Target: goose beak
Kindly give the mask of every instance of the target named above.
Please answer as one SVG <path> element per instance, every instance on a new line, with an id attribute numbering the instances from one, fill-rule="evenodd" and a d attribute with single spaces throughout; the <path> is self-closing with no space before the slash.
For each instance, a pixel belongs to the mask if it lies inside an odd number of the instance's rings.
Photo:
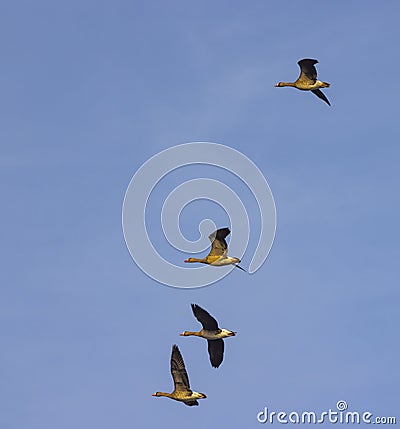
<path id="1" fill-rule="evenodd" d="M 279 87 L 279 84 L 275 84 L 274 87 Z"/>
<path id="2" fill-rule="evenodd" d="M 153 396 L 158 396 L 155 394 L 155 393 L 151 395 Z"/>
<path id="3" fill-rule="evenodd" d="M 186 263 L 190 261 L 187 259 L 183 261 L 186 262 Z"/>

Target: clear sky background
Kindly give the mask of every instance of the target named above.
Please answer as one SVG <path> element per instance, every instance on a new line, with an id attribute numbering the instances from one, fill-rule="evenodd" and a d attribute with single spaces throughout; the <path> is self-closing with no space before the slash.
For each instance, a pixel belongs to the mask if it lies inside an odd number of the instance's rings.
<path id="1" fill-rule="evenodd" d="M 1 429 L 142 428 L 175 427 L 240 429 L 260 427 L 255 415 L 263 409 L 294 411 L 335 409 L 337 400 L 347 400 L 350 410 L 370 411 L 379 416 L 400 416 L 399 337 L 399 184 L 400 144 L 398 99 L 399 95 L 399 1 L 334 1 L 311 4 L 285 1 L 68 1 L 17 1 L 0 4 L 1 263 L 0 320 L 1 343 L 0 422 Z M 275 197 L 278 224 L 275 242 L 266 263 L 252 276 L 235 269 L 223 280 L 205 289 L 181 290 L 159 285 L 140 271 L 126 250 L 121 225 L 121 211 L 125 190 L 134 172 L 150 157 L 172 145 L 194 141 L 211 141 L 237 148 L 256 163 L 267 179 Z M 193 301 L 215 314 L 222 327 L 238 331 L 237 337 L 227 339 L 224 363 L 217 370 L 210 367 L 204 339 L 178 337 L 180 331 L 200 328 L 189 307 Z M 208 395 L 196 408 L 150 395 L 156 391 L 172 391 L 169 363 L 171 347 L 176 342 L 182 351 L 193 388 Z M 319 78 L 332 84 L 325 92 L 333 107 L 311 94 L 288 88 L 274 88 L 274 83 L 298 78 L 298 59 L 317 57 Z M 211 216 L 218 226 L 227 226 L 227 217 L 221 210 L 201 201 L 187 211 L 181 226 L 188 238 L 196 239 L 200 220 Z M 165 189 L 194 177 L 218 177 L 230 184 L 238 183 L 230 175 L 197 166 L 194 170 L 180 170 L 166 179 Z M 148 231 L 166 259 L 180 263 L 186 257 L 164 243 L 158 219 Z M 257 241 L 257 218 L 243 262 L 247 267 Z M 252 204 L 244 189 L 243 202 Z"/>

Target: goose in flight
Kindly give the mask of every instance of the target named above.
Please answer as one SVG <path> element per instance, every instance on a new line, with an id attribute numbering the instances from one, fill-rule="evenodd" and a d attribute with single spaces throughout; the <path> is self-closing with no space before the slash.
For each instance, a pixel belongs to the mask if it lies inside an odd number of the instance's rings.
<path id="1" fill-rule="evenodd" d="M 204 258 L 187 258 L 184 262 L 188 263 L 192 263 L 197 262 L 216 266 L 233 265 L 241 270 L 246 271 L 238 265 L 241 261 L 239 258 L 227 256 L 228 247 L 225 239 L 230 233 L 230 229 L 226 227 L 227 228 L 222 228 L 215 231 L 209 236 L 212 245 L 210 253 Z"/>
<path id="2" fill-rule="evenodd" d="M 329 87 L 331 85 L 329 83 L 323 82 L 317 79 L 317 72 L 315 66 L 318 62 L 316 59 L 303 59 L 297 62 L 301 70 L 300 74 L 298 78 L 295 82 L 280 82 L 274 85 L 278 87 L 290 86 L 305 91 L 309 90 L 324 101 L 330 106 L 331 105 L 329 101 L 325 95 L 320 89 L 321 88 Z"/>
<path id="3" fill-rule="evenodd" d="M 203 328 L 199 332 L 185 331 L 179 336 L 198 336 L 207 339 L 208 343 L 208 351 L 211 364 L 214 368 L 218 368 L 222 362 L 224 351 L 224 343 L 223 339 L 231 336 L 235 336 L 237 332 L 230 331 L 225 329 L 221 329 L 218 327 L 218 323 L 215 318 L 210 315 L 206 310 L 195 304 L 191 304 L 193 313 L 197 320 L 201 323 Z"/>
<path id="4" fill-rule="evenodd" d="M 158 397 L 163 396 L 183 403 L 188 406 L 199 406 L 197 399 L 202 399 L 207 397 L 205 394 L 193 391 L 190 388 L 189 380 L 181 353 L 177 345 L 173 345 L 171 356 L 171 372 L 174 383 L 174 391 L 171 393 L 157 392 L 152 395 Z"/>

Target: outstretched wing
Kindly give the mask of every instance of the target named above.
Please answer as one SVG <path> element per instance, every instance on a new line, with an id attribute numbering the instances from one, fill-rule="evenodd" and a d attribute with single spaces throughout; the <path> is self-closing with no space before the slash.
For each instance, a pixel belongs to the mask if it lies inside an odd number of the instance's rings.
<path id="1" fill-rule="evenodd" d="M 329 101 L 323 92 L 319 89 L 314 89 L 316 90 L 311 90 L 316 96 L 323 100 L 330 106 L 332 106 L 331 105 Z"/>
<path id="2" fill-rule="evenodd" d="M 184 362 L 181 354 L 179 349 L 177 345 L 173 345 L 172 349 L 171 358 L 171 372 L 174 382 L 174 387 L 175 391 L 179 391 L 191 393 L 189 379 L 186 371 Z"/>
<path id="3" fill-rule="evenodd" d="M 209 237 L 209 238 L 212 243 L 212 247 L 209 256 L 221 256 L 227 253 L 227 244 L 225 238 L 230 234 L 230 230 L 226 227 L 213 232 Z"/>
<path id="4" fill-rule="evenodd" d="M 211 365 L 216 368 L 218 368 L 222 362 L 223 361 L 224 347 L 224 341 L 221 339 L 217 340 L 208 340 L 208 351 L 210 359 Z"/>
<path id="5" fill-rule="evenodd" d="M 318 61 L 314 59 L 303 59 L 297 62 L 301 70 L 299 78 L 299 80 L 308 80 L 313 82 L 314 83 L 317 79 L 317 73 L 316 69 L 314 65 L 318 63 Z"/>
<path id="6" fill-rule="evenodd" d="M 208 312 L 196 304 L 191 304 L 192 310 L 194 315 L 198 321 L 202 324 L 204 330 L 215 331 L 219 330 L 218 325 L 218 323 L 215 318 L 211 316 Z"/>
<path id="7" fill-rule="evenodd" d="M 188 406 L 198 406 L 199 404 L 197 400 L 190 400 L 188 401 L 184 401 L 183 403 Z"/>

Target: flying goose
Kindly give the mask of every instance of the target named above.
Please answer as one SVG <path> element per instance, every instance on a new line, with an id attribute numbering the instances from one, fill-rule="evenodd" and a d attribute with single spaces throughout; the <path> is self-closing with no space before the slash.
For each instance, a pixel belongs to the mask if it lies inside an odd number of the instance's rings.
<path id="1" fill-rule="evenodd" d="M 295 82 L 280 82 L 274 86 L 279 87 L 289 86 L 294 87 L 300 90 L 309 90 L 315 94 L 315 95 L 323 100 L 330 106 L 331 104 L 327 98 L 319 88 L 329 87 L 331 84 L 317 80 L 317 72 L 315 66 L 318 62 L 316 59 L 303 59 L 297 62 L 301 70 L 300 74 L 298 78 Z"/>
<path id="2" fill-rule="evenodd" d="M 173 345 L 171 356 L 171 372 L 174 382 L 174 389 L 173 393 L 157 392 L 151 395 L 159 397 L 163 396 L 183 403 L 188 406 L 199 406 L 197 399 L 207 398 L 205 394 L 196 392 L 191 390 L 188 377 L 183 359 L 179 349 L 177 345 Z"/>
<path id="3" fill-rule="evenodd" d="M 237 332 L 230 331 L 225 329 L 221 329 L 218 327 L 218 323 L 215 318 L 210 315 L 206 310 L 195 304 L 191 304 L 193 313 L 196 318 L 202 325 L 203 329 L 198 332 L 185 331 L 179 336 L 198 336 L 207 339 L 208 343 L 208 351 L 210 358 L 211 365 L 216 368 L 218 368 L 222 362 L 224 351 L 224 343 L 223 339 L 231 336 L 235 336 Z"/>
<path id="4" fill-rule="evenodd" d="M 219 229 L 213 232 L 209 237 L 212 244 L 211 251 L 206 257 L 201 259 L 197 258 L 188 258 L 183 262 L 190 263 L 197 262 L 216 266 L 233 265 L 241 270 L 246 271 L 237 264 L 241 262 L 240 258 L 232 257 L 228 256 L 227 251 L 228 250 L 227 245 L 225 238 L 230 234 L 230 229 L 226 227 L 226 228 Z"/>

